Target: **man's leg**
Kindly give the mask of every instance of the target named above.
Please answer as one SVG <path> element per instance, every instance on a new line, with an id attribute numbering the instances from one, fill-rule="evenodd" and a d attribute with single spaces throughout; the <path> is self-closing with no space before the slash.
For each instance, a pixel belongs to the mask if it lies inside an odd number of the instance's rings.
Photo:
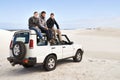
<path id="1" fill-rule="evenodd" d="M 53 40 L 53 35 L 52 30 L 48 30 L 48 32 L 51 40 L 52 38 Z"/>
<path id="2" fill-rule="evenodd" d="M 56 30 L 57 34 L 58 33 L 60 41 L 62 41 L 62 35 L 60 30 Z"/>
<path id="3" fill-rule="evenodd" d="M 56 38 L 56 29 L 52 28 L 53 36 L 55 40 Z"/>
<path id="4" fill-rule="evenodd" d="M 35 31 L 41 40 L 42 38 L 43 37 L 39 28 L 32 27 L 28 29 L 32 30 L 36 30 Z"/>
<path id="5" fill-rule="evenodd" d="M 47 30 L 43 28 L 41 28 L 41 31 L 44 33 L 46 33 L 48 40 L 49 41 L 52 39 L 50 35 L 50 32 Z"/>

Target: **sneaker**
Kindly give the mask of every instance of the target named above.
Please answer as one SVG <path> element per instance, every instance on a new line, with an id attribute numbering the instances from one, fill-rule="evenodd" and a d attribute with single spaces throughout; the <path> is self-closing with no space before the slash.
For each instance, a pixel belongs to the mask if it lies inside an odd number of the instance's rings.
<path id="1" fill-rule="evenodd" d="M 50 45 L 55 45 L 56 44 L 54 39 L 52 39 L 48 42 L 50 42 Z"/>

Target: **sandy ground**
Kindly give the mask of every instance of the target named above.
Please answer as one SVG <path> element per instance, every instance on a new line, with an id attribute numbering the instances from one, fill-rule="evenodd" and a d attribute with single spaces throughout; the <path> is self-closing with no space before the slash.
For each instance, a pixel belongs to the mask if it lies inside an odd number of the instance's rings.
<path id="1" fill-rule="evenodd" d="M 92 30 L 63 30 L 62 32 L 68 35 L 75 44 L 82 44 L 84 48 L 85 51 L 83 59 L 81 63 L 75 63 L 70 59 L 58 61 L 58 65 L 56 69 L 56 70 L 48 72 L 44 71 L 43 67 L 39 64 L 32 68 L 26 69 L 25 69 L 21 66 L 18 65 L 14 67 L 12 67 L 6 59 L 7 56 L 9 56 L 9 43 L 13 33 L 11 33 L 7 31 L 0 30 L 0 37 L 2 37 L 1 41 L 0 42 L 3 46 L 0 46 L 0 51 L 1 49 L 0 56 L 1 56 L 0 61 L 0 80 L 120 80 L 120 29 L 94 29 Z M 4 32 L 5 34 L 3 35 L 2 33 Z"/>

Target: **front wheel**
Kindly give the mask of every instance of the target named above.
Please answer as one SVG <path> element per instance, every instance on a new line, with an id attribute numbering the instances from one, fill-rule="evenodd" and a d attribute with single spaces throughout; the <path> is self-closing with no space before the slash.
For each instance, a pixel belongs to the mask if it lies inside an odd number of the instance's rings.
<path id="1" fill-rule="evenodd" d="M 55 69 L 56 68 L 56 64 L 57 60 L 55 56 L 53 55 L 48 56 L 45 60 L 44 65 L 45 70 L 50 71 Z"/>
<path id="2" fill-rule="evenodd" d="M 77 62 L 81 62 L 82 59 L 83 51 L 79 50 L 77 50 L 76 54 L 73 58 L 74 61 Z"/>

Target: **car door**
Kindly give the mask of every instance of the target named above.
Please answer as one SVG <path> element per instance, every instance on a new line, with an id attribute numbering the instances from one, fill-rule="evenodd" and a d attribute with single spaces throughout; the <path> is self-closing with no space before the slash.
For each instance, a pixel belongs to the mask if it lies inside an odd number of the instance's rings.
<path id="1" fill-rule="evenodd" d="M 73 55 L 73 50 L 74 52 L 72 44 L 68 44 L 70 43 L 70 41 L 66 35 L 64 35 L 62 36 L 63 42 L 62 46 L 63 58 L 72 57 Z"/>
<path id="2" fill-rule="evenodd" d="M 73 55 L 73 46 L 71 45 L 63 45 L 62 48 L 63 54 L 63 58 L 72 57 Z"/>

